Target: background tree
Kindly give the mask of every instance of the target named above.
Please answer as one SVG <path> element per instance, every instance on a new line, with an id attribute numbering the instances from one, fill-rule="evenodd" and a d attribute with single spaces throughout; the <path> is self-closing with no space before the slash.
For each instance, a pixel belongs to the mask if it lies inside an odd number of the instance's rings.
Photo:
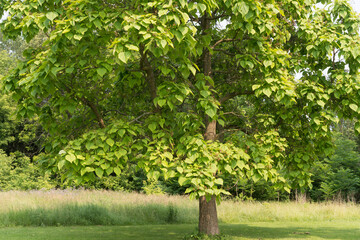
<path id="1" fill-rule="evenodd" d="M 79 183 L 95 180 L 107 175 L 118 174 L 130 164 L 135 164 L 147 173 L 147 178 L 155 180 L 161 176 L 165 179 L 176 178 L 179 184 L 186 187 L 190 197 L 199 199 L 199 231 L 210 235 L 219 234 L 215 200 L 228 193 L 223 187 L 224 179 L 232 178 L 270 181 L 277 187 L 290 191 L 290 187 L 304 188 L 310 184 L 310 169 L 317 156 L 328 155 L 332 152 L 331 127 L 341 118 L 358 118 L 360 102 L 358 74 L 360 56 L 359 21 L 346 1 L 337 1 L 323 9 L 316 9 L 316 2 L 327 3 L 331 1 L 292 0 L 278 1 L 201 0 L 197 1 L 174 0 L 106 1 L 84 0 L 75 1 L 65 0 L 18 1 L 0 0 L 0 6 L 10 14 L 9 18 L 1 24 L 2 32 L 10 39 L 21 35 L 29 41 L 41 31 L 48 37 L 40 48 L 30 48 L 25 51 L 24 60 L 5 80 L 4 87 L 18 103 L 18 116 L 31 118 L 35 113 L 50 136 L 40 161 L 54 171 L 61 171 L 65 179 L 72 179 Z M 360 125 L 356 122 L 355 128 L 360 131 Z M 302 76 L 295 80 L 298 71 Z"/>
<path id="2" fill-rule="evenodd" d="M 360 154 L 355 150 L 359 147 L 354 140 L 349 139 L 345 136 L 338 133 L 334 136 L 336 137 L 335 144 L 336 147 L 334 155 L 328 158 L 323 159 L 322 161 L 317 163 L 312 171 L 314 175 L 314 187 L 309 191 L 311 196 L 315 200 L 342 200 L 355 201 L 359 199 L 360 195 L 360 174 L 359 170 L 360 160 Z"/>
<path id="3" fill-rule="evenodd" d="M 17 120 L 15 116 L 17 103 L 11 99 L 10 94 L 3 94 L 0 98 L 0 148 L 4 150 L 9 155 L 12 153 L 19 151 L 31 158 L 40 152 L 45 135 L 41 127 L 37 122 L 36 118 L 29 119 Z M 18 61 L 22 59 L 22 54 L 24 49 L 30 46 L 32 46 L 36 48 L 40 46 L 43 38 L 41 34 L 37 35 L 29 44 L 20 36 L 14 40 L 5 40 L 0 33 L 0 77 L 7 75 L 10 69 L 15 67 Z M 3 88 L 2 83 L 0 84 Z"/>

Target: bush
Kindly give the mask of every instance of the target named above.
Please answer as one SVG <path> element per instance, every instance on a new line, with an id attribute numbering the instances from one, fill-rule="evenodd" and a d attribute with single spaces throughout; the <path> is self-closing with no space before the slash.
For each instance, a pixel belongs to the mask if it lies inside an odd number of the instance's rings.
<path id="1" fill-rule="evenodd" d="M 43 189 L 50 189 L 56 186 L 45 173 L 41 171 L 39 167 L 32 163 L 29 158 L 18 152 L 12 154 L 8 156 L 0 149 L 0 190 L 4 191 L 11 190 L 20 190 Z"/>

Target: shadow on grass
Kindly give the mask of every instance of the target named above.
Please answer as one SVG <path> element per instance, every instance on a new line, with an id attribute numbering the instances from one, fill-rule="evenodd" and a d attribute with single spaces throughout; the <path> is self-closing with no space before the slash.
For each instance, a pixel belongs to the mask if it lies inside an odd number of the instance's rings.
<path id="1" fill-rule="evenodd" d="M 0 240 L 18 240 L 22 239 L 31 240 L 86 240 L 155 240 L 170 240 L 183 239 L 184 236 L 194 232 L 195 224 L 173 224 L 169 225 L 153 225 L 131 226 L 85 226 L 63 227 L 28 227 L 0 228 Z M 270 240 L 275 239 L 286 240 L 294 239 L 319 240 L 323 239 L 352 240 L 360 240 L 360 223 L 348 223 L 352 226 L 347 226 L 342 223 L 304 223 L 277 223 L 260 223 L 238 224 L 220 224 L 221 231 L 232 239 L 253 240 Z"/>
<path id="2" fill-rule="evenodd" d="M 91 226 L 57 227 L 26 227 L 4 228 L 0 228 L 0 240 L 67 240 L 158 240 L 172 240 L 183 239 L 184 235 L 191 232 L 194 226 L 195 225 L 143 225 L 141 226 Z"/>
<path id="3" fill-rule="evenodd" d="M 336 223 L 329 222 L 319 223 L 285 223 L 277 222 L 275 223 L 267 223 L 245 224 L 225 224 L 221 225 L 222 233 L 232 237 L 235 239 L 242 237 L 242 239 L 291 239 L 328 239 L 351 240 L 360 240 L 360 223 L 349 223 L 344 222 Z M 351 224 L 351 226 L 346 225 Z"/>

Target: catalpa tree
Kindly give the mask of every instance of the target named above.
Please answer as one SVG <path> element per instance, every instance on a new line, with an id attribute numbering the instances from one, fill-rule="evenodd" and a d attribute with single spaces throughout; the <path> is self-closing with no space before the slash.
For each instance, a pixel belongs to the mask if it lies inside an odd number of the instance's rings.
<path id="1" fill-rule="evenodd" d="M 41 160 L 53 171 L 61 173 L 64 178 L 81 183 L 113 174 L 120 174 L 129 162 L 136 162 L 137 166 L 145 171 L 149 179 L 176 178 L 190 196 L 199 199 L 199 232 L 212 235 L 218 234 L 216 203 L 227 191 L 223 186 L 225 178 L 265 179 L 288 191 L 293 187 L 310 186 L 309 168 L 317 156 L 326 155 L 332 153 L 331 130 L 339 118 L 358 118 L 360 111 L 360 83 L 358 77 L 360 57 L 359 20 L 346 1 L 306 0 L 134 0 L 0 0 L 1 6 L 9 15 L 1 24 L 2 32 L 9 38 L 23 37 L 29 41 L 41 32 L 48 36 L 41 48 L 25 50 L 24 59 L 9 76 L 4 79 L 4 88 L 19 104 L 18 114 L 21 118 L 37 115 L 50 137 Z M 323 4 L 321 8 L 317 8 L 319 1 Z M 359 122 L 355 127 L 360 130 Z"/>

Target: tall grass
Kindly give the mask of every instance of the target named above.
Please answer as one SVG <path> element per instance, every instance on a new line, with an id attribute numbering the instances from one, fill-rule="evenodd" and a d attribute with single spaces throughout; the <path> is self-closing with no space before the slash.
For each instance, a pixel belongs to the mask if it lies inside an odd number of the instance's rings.
<path id="1" fill-rule="evenodd" d="M 332 221 L 336 220 L 347 221 L 359 221 L 360 211 L 360 206 L 353 203 L 326 202 L 322 203 L 313 203 L 307 202 L 303 203 L 291 202 L 242 202 L 237 204 L 230 201 L 224 201 L 219 207 L 219 219 L 223 222 L 230 223 L 253 222 L 263 222 L 284 221 L 288 222 L 301 221 Z"/>
<path id="2" fill-rule="evenodd" d="M 136 193 L 105 191 L 75 190 L 52 190 L 50 191 L 30 191 L 26 192 L 18 191 L 0 192 L 0 226 L 58 226 L 81 225 L 124 225 L 182 223 L 196 224 L 198 217 L 198 202 L 189 200 L 186 196 L 148 195 Z M 271 221 L 329 221 L 333 220 L 350 221 L 358 221 L 360 214 L 360 206 L 349 203 L 299 203 L 289 202 L 285 203 L 271 202 L 245 202 L 223 201 L 218 208 L 219 220 L 224 223 L 258 222 Z"/>
<path id="3" fill-rule="evenodd" d="M 72 190 L 52 190 L 48 191 L 18 191 L 0 192 L 0 226 L 58 226 L 81 225 L 123 225 L 146 224 L 183 223 L 192 223 L 196 222 L 198 212 L 197 211 L 195 202 L 189 201 L 186 197 L 174 196 L 171 197 L 163 195 L 147 195 L 136 193 L 132 193 L 108 191 Z"/>

